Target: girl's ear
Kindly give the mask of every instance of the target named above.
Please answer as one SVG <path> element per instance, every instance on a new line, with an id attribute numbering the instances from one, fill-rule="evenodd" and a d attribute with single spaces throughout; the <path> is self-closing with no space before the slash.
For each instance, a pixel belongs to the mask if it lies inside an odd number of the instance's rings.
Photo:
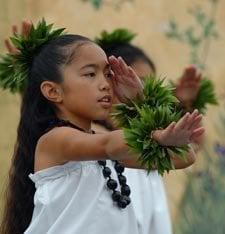
<path id="1" fill-rule="evenodd" d="M 62 94 L 61 89 L 59 85 L 53 82 L 49 81 L 46 81 L 42 82 L 42 83 L 40 87 L 42 93 L 45 98 L 50 101 L 56 103 L 60 103 L 62 100 Z"/>

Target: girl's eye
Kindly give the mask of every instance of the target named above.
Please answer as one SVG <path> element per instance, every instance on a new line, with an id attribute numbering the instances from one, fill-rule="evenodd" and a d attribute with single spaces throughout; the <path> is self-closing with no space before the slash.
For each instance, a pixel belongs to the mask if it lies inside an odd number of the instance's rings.
<path id="1" fill-rule="evenodd" d="M 106 76 L 107 78 L 111 79 L 113 76 L 113 74 L 111 73 L 107 73 Z"/>
<path id="2" fill-rule="evenodd" d="M 110 71 L 106 73 L 106 77 L 110 79 L 113 77 L 113 73 L 114 72 Z"/>
<path id="3" fill-rule="evenodd" d="M 93 72 L 91 72 L 83 75 L 86 77 L 92 78 L 96 76 L 97 75 Z"/>

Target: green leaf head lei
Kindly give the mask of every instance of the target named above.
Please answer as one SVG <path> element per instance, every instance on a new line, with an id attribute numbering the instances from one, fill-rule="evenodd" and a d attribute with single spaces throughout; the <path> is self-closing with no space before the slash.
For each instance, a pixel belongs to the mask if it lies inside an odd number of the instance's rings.
<path id="1" fill-rule="evenodd" d="M 108 32 L 105 30 L 101 32 L 100 37 L 96 37 L 94 41 L 100 46 L 105 45 L 103 46 L 109 45 L 120 44 L 124 44 L 129 43 L 135 38 L 136 34 L 127 29 L 123 28 L 118 28 L 111 32 Z"/>
<path id="2" fill-rule="evenodd" d="M 8 89 L 14 93 L 23 93 L 24 88 L 25 89 L 28 77 L 29 69 L 31 67 L 34 56 L 39 52 L 43 45 L 44 45 L 49 41 L 58 37 L 63 34 L 64 28 L 53 30 L 53 24 L 47 24 L 43 18 L 36 26 L 32 25 L 30 30 L 27 36 L 19 35 L 15 35 L 10 38 L 13 45 L 19 52 L 15 54 L 8 54 L 1 56 L 0 61 L 0 87 L 4 89 Z"/>

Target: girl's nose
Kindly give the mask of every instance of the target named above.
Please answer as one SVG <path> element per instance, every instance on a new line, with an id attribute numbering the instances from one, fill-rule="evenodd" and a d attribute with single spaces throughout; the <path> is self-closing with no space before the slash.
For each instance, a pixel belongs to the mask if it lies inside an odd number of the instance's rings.
<path id="1" fill-rule="evenodd" d="M 105 75 L 103 79 L 101 79 L 100 87 L 99 85 L 100 89 L 101 90 L 110 90 L 111 88 L 110 83 L 106 80 Z"/>

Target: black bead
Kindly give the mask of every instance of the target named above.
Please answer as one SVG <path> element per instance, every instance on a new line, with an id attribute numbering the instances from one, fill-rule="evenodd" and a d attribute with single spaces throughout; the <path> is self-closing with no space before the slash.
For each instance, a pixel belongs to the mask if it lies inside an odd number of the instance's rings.
<path id="1" fill-rule="evenodd" d="M 121 188 L 121 192 L 123 196 L 124 195 L 129 196 L 131 192 L 130 189 L 131 188 L 127 185 L 123 185 Z"/>
<path id="2" fill-rule="evenodd" d="M 104 166 L 106 166 L 106 161 L 104 160 L 100 160 L 98 161 L 99 165 Z"/>
<path id="3" fill-rule="evenodd" d="M 131 202 L 131 201 L 130 197 L 126 196 L 123 196 L 123 197 L 126 201 L 128 206 Z"/>
<path id="4" fill-rule="evenodd" d="M 113 179 L 109 179 L 107 182 L 107 184 L 108 188 L 113 190 L 117 188 L 117 181 Z"/>
<path id="5" fill-rule="evenodd" d="M 124 167 L 120 164 L 115 164 L 115 166 L 114 166 L 116 171 L 119 173 L 122 173 L 124 171 Z"/>
<path id="6" fill-rule="evenodd" d="M 126 181 L 127 181 L 125 176 L 121 175 L 118 175 L 118 178 L 121 185 L 126 185 Z"/>
<path id="7" fill-rule="evenodd" d="M 122 196 L 118 202 L 118 206 L 121 208 L 126 208 L 127 204 L 126 198 L 125 200 Z"/>
<path id="8" fill-rule="evenodd" d="M 112 198 L 114 202 L 115 200 L 115 202 L 119 201 L 121 197 L 121 193 L 118 191 L 114 191 L 112 194 Z"/>
<path id="9" fill-rule="evenodd" d="M 103 174 L 103 175 L 105 178 L 110 176 L 111 174 L 111 169 L 108 167 L 104 167 L 103 172 L 102 170 Z"/>

